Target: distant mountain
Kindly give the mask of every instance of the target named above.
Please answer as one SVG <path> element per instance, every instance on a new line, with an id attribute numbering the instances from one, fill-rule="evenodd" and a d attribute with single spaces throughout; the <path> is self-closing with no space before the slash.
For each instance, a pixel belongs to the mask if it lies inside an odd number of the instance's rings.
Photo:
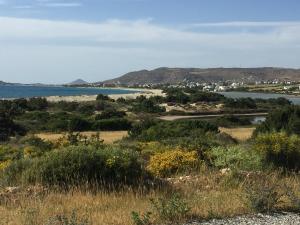
<path id="1" fill-rule="evenodd" d="M 84 85 L 89 84 L 89 83 L 81 79 L 78 79 L 72 82 L 67 84 L 68 85 L 74 86 L 79 85 Z"/>
<path id="2" fill-rule="evenodd" d="M 2 81 L 0 81 L 0 85 L 15 86 L 35 86 L 39 87 L 42 86 L 40 87 L 45 86 L 55 86 L 57 85 L 53 85 L 38 83 L 27 84 L 19 83 L 9 83 Z"/>
<path id="3" fill-rule="evenodd" d="M 102 82 L 105 84 L 111 84 L 130 85 L 153 84 L 175 84 L 179 83 L 183 81 L 198 82 L 213 82 L 234 80 L 237 81 L 255 81 L 272 80 L 276 79 L 281 80 L 287 80 L 300 81 L 300 69 L 273 68 L 271 67 L 264 67 L 262 68 L 211 68 L 207 69 L 193 68 L 160 68 L 150 71 L 144 70 L 133 72 L 128 73 L 120 77 L 115 79 L 109 80 Z"/>
<path id="4" fill-rule="evenodd" d="M 20 85 L 16 83 L 9 83 L 2 81 L 0 81 L 0 85 Z"/>

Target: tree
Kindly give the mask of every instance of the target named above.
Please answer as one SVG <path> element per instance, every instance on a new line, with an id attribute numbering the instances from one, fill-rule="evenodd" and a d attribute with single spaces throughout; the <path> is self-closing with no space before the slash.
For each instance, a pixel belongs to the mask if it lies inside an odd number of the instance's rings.
<path id="1" fill-rule="evenodd" d="M 40 111 L 44 110 L 48 107 L 48 103 L 46 99 L 45 98 L 41 98 L 40 97 L 36 98 L 30 98 L 28 101 L 27 105 L 29 110 L 33 111 L 37 110 Z"/>
<path id="2" fill-rule="evenodd" d="M 83 119 L 78 117 L 79 118 L 72 118 L 69 122 L 69 131 L 82 131 L 89 130 L 91 126 L 89 122 Z"/>
<path id="3" fill-rule="evenodd" d="M 14 122 L 11 117 L 11 116 L 6 113 L 2 112 L 0 112 L 0 142 L 8 141 L 11 136 L 15 136 L 16 134 L 23 135 L 25 134 L 25 130 L 21 127 L 14 123 Z"/>
<path id="4" fill-rule="evenodd" d="M 289 134 L 296 134 L 300 135 L 300 108 L 299 106 L 291 105 L 292 106 L 288 106 L 281 108 L 283 109 L 278 109 L 270 113 L 267 117 L 265 122 L 258 126 L 255 132 L 256 134 L 261 133 L 277 132 L 284 131 L 288 133 Z"/>
<path id="5" fill-rule="evenodd" d="M 97 101 L 102 100 L 110 100 L 110 99 L 107 95 L 99 94 L 98 94 L 96 99 Z"/>

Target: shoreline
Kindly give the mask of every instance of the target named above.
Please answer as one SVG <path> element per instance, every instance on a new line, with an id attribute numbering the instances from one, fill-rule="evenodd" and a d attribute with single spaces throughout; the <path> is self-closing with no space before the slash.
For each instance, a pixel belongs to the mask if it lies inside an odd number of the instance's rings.
<path id="1" fill-rule="evenodd" d="M 111 99 L 116 100 L 121 97 L 127 99 L 134 99 L 142 95 L 148 98 L 152 96 L 164 96 L 163 90 L 159 89 L 146 89 L 126 88 L 104 88 L 107 89 L 127 90 L 130 91 L 135 91 L 137 92 L 122 94 L 110 94 L 108 95 Z M 98 95 L 79 95 L 77 96 L 52 96 L 44 97 L 50 102 L 57 102 L 61 101 L 72 102 L 80 102 L 95 101 L 97 96 Z"/>

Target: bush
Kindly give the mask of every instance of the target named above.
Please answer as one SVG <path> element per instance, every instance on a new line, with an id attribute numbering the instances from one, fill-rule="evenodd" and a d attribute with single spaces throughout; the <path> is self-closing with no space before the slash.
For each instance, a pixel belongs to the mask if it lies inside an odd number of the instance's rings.
<path id="1" fill-rule="evenodd" d="M 174 88 L 168 88 L 170 89 L 166 89 L 165 92 L 167 96 L 166 97 L 166 101 L 169 102 L 184 104 L 188 103 L 190 100 L 190 99 L 189 95 L 185 94 L 182 90 Z"/>
<path id="2" fill-rule="evenodd" d="M 260 134 L 258 133 L 276 132 L 286 131 L 289 134 L 300 134 L 300 106 L 296 106 L 292 105 L 294 106 L 288 106 L 281 109 L 276 110 L 270 113 L 267 117 L 265 122 L 258 126 L 255 132 L 255 136 L 256 135 Z"/>
<path id="3" fill-rule="evenodd" d="M 28 184 L 34 184 L 39 183 L 45 185 L 57 185 L 67 187 L 74 185 L 81 185 L 85 184 L 96 185 L 113 185 L 117 186 L 122 185 L 136 185 L 140 183 L 144 175 L 141 164 L 136 154 L 130 151 L 122 150 L 118 149 L 104 148 L 97 149 L 92 147 L 84 146 L 80 146 L 76 147 L 70 147 L 52 151 L 39 158 L 27 160 L 20 160 L 15 162 L 4 170 L 4 174 L 8 179 L 8 181 L 14 181 L 15 177 L 20 177 L 22 181 Z"/>
<path id="4" fill-rule="evenodd" d="M 37 111 L 35 110 L 41 111 L 47 109 L 48 105 L 48 103 L 46 99 L 44 98 L 36 97 L 38 98 L 30 98 L 27 103 L 27 106 L 30 111 Z"/>
<path id="5" fill-rule="evenodd" d="M 31 137 L 25 137 L 22 141 L 23 143 L 27 145 L 36 147 L 42 150 L 48 151 L 52 149 L 53 148 L 53 144 L 52 143 L 48 141 L 44 141 L 44 140 L 38 137 L 34 136 L 29 136 Z"/>
<path id="6" fill-rule="evenodd" d="M 79 219 L 75 212 L 76 211 L 72 212 L 71 216 L 67 216 L 63 214 L 61 215 L 57 215 L 53 217 L 50 218 L 45 225 L 89 225 L 88 219 Z"/>
<path id="7" fill-rule="evenodd" d="M 186 220 L 190 211 L 190 208 L 185 200 L 182 199 L 179 194 L 173 194 L 171 197 L 167 198 L 160 198 L 156 200 L 151 200 L 152 205 L 153 207 L 156 211 L 160 219 L 161 220 L 165 222 L 172 222 L 177 224 L 178 223 L 183 220 Z"/>
<path id="8" fill-rule="evenodd" d="M 157 141 L 171 138 L 186 137 L 192 136 L 193 137 L 201 136 L 207 132 L 213 132 L 217 133 L 218 132 L 218 128 L 216 125 L 209 123 L 205 121 L 195 120 L 178 120 L 180 121 L 175 121 L 169 122 L 167 121 L 159 122 L 155 124 L 147 129 L 142 131 L 138 138 L 144 141 Z"/>
<path id="9" fill-rule="evenodd" d="M 112 118 L 114 119 L 107 119 L 96 121 L 94 122 L 92 128 L 94 129 L 92 130 L 108 131 L 112 131 L 127 130 L 131 128 L 131 122 L 126 119 L 116 119 Z"/>
<path id="10" fill-rule="evenodd" d="M 190 152 L 184 152 L 179 150 L 175 150 L 173 151 L 169 151 L 162 153 L 158 153 L 154 155 L 150 158 L 149 164 L 146 168 L 154 175 L 160 177 L 166 177 L 179 172 L 184 172 L 188 170 L 194 169 L 198 164 L 199 163 L 198 159 L 197 152 L 194 151 Z"/>
<path id="11" fill-rule="evenodd" d="M 242 126 L 252 125 L 251 120 L 249 117 L 239 117 L 231 115 L 227 115 L 229 116 L 223 116 L 216 119 L 216 123 L 218 126 L 225 127 Z"/>
<path id="12" fill-rule="evenodd" d="M 79 105 L 77 109 L 77 111 L 81 114 L 86 115 L 90 116 L 88 115 L 93 115 L 96 109 L 94 104 L 85 103 L 80 105 Z"/>
<path id="13" fill-rule="evenodd" d="M 262 161 L 261 157 L 257 152 L 245 149 L 239 146 L 233 146 L 229 147 L 216 147 L 211 149 L 208 153 L 210 160 L 211 164 L 215 167 L 220 168 L 218 169 L 227 168 L 239 170 L 247 170 L 245 171 L 254 170 L 260 170 L 262 166 Z"/>
<path id="14" fill-rule="evenodd" d="M 73 118 L 69 121 L 68 126 L 68 130 L 72 132 L 77 131 L 83 131 L 90 130 L 91 128 L 91 124 L 86 120 L 79 117 L 75 117 L 77 118 Z"/>
<path id="15" fill-rule="evenodd" d="M 153 99 L 148 99 L 144 96 L 140 96 L 138 97 L 137 97 L 135 102 L 132 108 L 132 111 L 138 113 L 138 112 L 155 113 L 161 113 L 166 111 L 167 110 L 163 107 L 161 107 L 154 102 Z"/>
<path id="16" fill-rule="evenodd" d="M 255 148 L 257 152 L 261 154 L 265 162 L 273 165 L 277 167 L 280 167 L 291 170 L 300 170 L 300 137 L 295 135 L 290 136 L 283 132 L 281 133 L 273 133 L 261 135 L 258 136 L 255 141 Z"/>
<path id="17" fill-rule="evenodd" d="M 287 194 L 283 192 L 283 188 L 279 185 L 278 185 L 276 179 L 274 182 L 272 179 L 264 177 L 264 178 L 255 181 L 255 183 L 250 183 L 245 187 L 246 189 L 246 196 L 250 204 L 250 206 L 254 211 L 262 213 L 268 213 L 276 210 L 276 209 L 278 205 L 281 201 L 280 200 Z"/>
<path id="18" fill-rule="evenodd" d="M 146 130 L 155 125 L 158 123 L 157 121 L 151 118 L 146 118 L 141 121 L 133 124 L 131 129 L 129 131 L 129 136 L 132 138 L 137 138 L 141 135 L 144 130 Z"/>
<path id="19" fill-rule="evenodd" d="M 88 137 L 79 133 L 75 133 L 69 132 L 62 137 L 57 140 L 54 145 L 57 148 L 61 148 L 63 147 L 84 145 L 85 146 L 92 146 L 96 148 L 98 148 L 103 147 L 103 143 L 104 141 L 100 139 L 100 133 L 98 132 Z"/>
<path id="20" fill-rule="evenodd" d="M 99 94 L 98 93 L 96 100 L 99 101 L 103 101 L 110 100 L 110 99 L 107 95 Z"/>
<path id="21" fill-rule="evenodd" d="M 225 107 L 227 108 L 234 109 L 256 109 L 257 107 L 255 100 L 251 98 L 241 98 L 237 99 L 226 99 L 225 103 Z"/>
<path id="22" fill-rule="evenodd" d="M 21 159 L 23 155 L 22 156 L 22 151 L 18 148 L 14 148 L 8 145 L 0 145 L 0 162 L 11 161 Z"/>
<path id="23" fill-rule="evenodd" d="M 26 133 L 24 128 L 16 124 L 13 120 L 11 116 L 5 113 L 1 113 L 0 111 L 0 142 L 8 141 L 11 136 L 20 135 L 25 135 L 25 133 Z"/>
<path id="24" fill-rule="evenodd" d="M 196 92 L 191 94 L 191 102 L 219 102 L 225 100 L 225 97 L 222 95 L 217 93 L 207 92 L 198 92 L 198 91 Z"/>
<path id="25" fill-rule="evenodd" d="M 150 219 L 151 213 L 152 212 L 148 212 L 145 214 L 140 215 L 140 214 L 136 212 L 132 212 L 132 218 L 134 225 L 151 225 Z"/>
<path id="26" fill-rule="evenodd" d="M 106 110 L 101 113 L 102 114 L 96 115 L 95 120 L 109 119 L 116 118 L 123 118 L 126 114 L 126 113 L 122 111 L 118 111 L 110 109 Z"/>
<path id="27" fill-rule="evenodd" d="M 72 112 L 76 111 L 79 105 L 79 103 L 77 102 L 71 102 L 61 101 L 57 103 L 51 103 L 54 104 L 55 107 L 63 111 Z"/>
<path id="28" fill-rule="evenodd" d="M 9 165 L 3 169 L 2 173 L 0 175 L 1 175 L 1 179 L 0 181 L 6 186 L 14 186 L 22 184 L 23 176 L 24 171 L 28 169 L 32 164 L 32 159 L 27 158 L 23 159 L 25 158 L 11 161 Z"/>

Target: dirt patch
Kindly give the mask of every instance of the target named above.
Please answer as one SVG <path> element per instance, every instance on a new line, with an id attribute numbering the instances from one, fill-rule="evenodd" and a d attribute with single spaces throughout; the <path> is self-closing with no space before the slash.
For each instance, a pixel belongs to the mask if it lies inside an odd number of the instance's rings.
<path id="1" fill-rule="evenodd" d="M 245 141 L 251 138 L 255 129 L 256 128 L 226 128 L 220 127 L 222 128 L 219 128 L 221 132 L 225 133 L 240 141 Z"/>
<path id="2" fill-rule="evenodd" d="M 122 139 L 122 138 L 127 136 L 129 132 L 125 131 L 102 131 L 104 132 L 100 132 L 100 138 L 104 140 L 104 144 L 105 143 L 109 144 Z M 39 133 L 41 134 L 36 134 L 36 136 L 44 140 L 51 141 L 56 141 L 60 138 L 63 137 L 64 133 Z M 95 134 L 98 132 L 81 132 L 79 133 L 85 136 L 90 137 Z"/>

